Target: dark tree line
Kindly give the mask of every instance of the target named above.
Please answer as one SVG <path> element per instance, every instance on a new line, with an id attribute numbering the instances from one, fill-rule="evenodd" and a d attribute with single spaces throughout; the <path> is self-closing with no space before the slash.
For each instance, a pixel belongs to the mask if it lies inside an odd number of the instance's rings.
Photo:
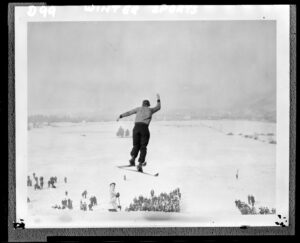
<path id="1" fill-rule="evenodd" d="M 91 121 L 95 121 L 95 119 L 79 116 L 74 117 L 66 115 L 59 116 L 55 115 L 44 115 L 38 114 L 40 115 L 32 115 L 28 117 L 28 122 L 31 123 L 42 123 L 47 122 L 45 123 L 60 122 L 74 122 Z"/>

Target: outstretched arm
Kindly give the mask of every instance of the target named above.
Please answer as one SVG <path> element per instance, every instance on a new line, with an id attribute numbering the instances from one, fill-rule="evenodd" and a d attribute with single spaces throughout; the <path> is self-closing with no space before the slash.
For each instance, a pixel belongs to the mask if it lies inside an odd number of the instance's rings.
<path id="1" fill-rule="evenodd" d="M 120 118 L 121 120 L 121 118 L 129 116 L 133 114 L 137 113 L 138 109 L 139 108 L 135 108 L 135 109 L 128 111 L 122 114 L 118 117 L 117 121 L 119 121 Z"/>
<path id="2" fill-rule="evenodd" d="M 155 107 L 151 108 L 152 113 L 154 113 L 161 109 L 161 105 L 160 96 L 161 95 L 157 94 L 157 105 Z"/>

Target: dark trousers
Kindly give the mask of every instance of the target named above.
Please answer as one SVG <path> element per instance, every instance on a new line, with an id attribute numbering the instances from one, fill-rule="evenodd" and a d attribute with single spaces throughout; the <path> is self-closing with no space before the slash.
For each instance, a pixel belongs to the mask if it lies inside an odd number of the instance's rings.
<path id="1" fill-rule="evenodd" d="M 145 162 L 145 158 L 147 153 L 147 147 L 150 137 L 150 133 L 148 127 L 148 125 L 143 123 L 135 123 L 135 125 L 133 129 L 133 147 L 131 152 L 131 156 L 135 158 L 137 157 L 139 152 L 140 152 L 138 162 L 142 163 Z"/>

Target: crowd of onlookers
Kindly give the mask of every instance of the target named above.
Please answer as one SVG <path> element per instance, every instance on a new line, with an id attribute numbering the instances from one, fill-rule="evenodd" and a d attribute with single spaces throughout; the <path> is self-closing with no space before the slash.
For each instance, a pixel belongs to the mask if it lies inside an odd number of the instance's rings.
<path id="1" fill-rule="evenodd" d="M 68 208 L 69 209 L 73 209 L 73 201 L 68 197 L 68 193 L 66 190 L 65 194 L 65 198 L 61 201 L 61 204 L 57 205 L 59 204 L 55 204 L 53 207 L 52 205 L 52 208 L 59 209 L 64 209 Z"/>
<path id="2" fill-rule="evenodd" d="M 180 207 L 181 193 L 179 187 L 169 193 L 161 193 L 156 196 L 154 190 L 151 190 L 150 194 L 150 198 L 139 196 L 138 198 L 134 198 L 133 201 L 128 208 L 125 209 L 125 211 L 150 211 L 173 212 L 180 212 Z M 96 196 L 92 195 L 88 197 L 88 193 L 87 190 L 84 190 L 81 195 L 80 206 L 80 210 L 85 211 L 93 211 L 94 206 L 98 205 Z M 112 208 L 108 211 L 116 211 L 121 210 L 120 200 L 119 202 L 120 193 L 115 191 L 115 183 L 110 183 L 110 201 Z M 42 176 L 38 177 L 34 172 L 33 174 L 33 179 L 35 183 L 33 184 L 29 175 L 27 178 L 27 186 L 31 187 L 33 186 L 35 190 L 42 190 L 44 187 L 44 179 Z M 57 209 L 73 209 L 73 203 L 72 199 L 68 196 L 68 192 L 65 190 L 65 195 L 59 204 L 55 204 L 52 208 Z M 56 184 L 58 180 L 56 176 L 51 176 L 48 181 L 48 188 L 56 188 L 55 184 Z M 67 183 L 67 177 L 64 177 L 64 183 Z M 31 201 L 27 198 L 28 203 Z"/>
<path id="3" fill-rule="evenodd" d="M 38 177 L 35 172 L 32 175 L 32 179 L 28 174 L 27 179 L 27 186 L 29 187 L 33 187 L 35 191 L 36 190 L 39 190 L 44 189 L 44 177 L 42 176 Z M 48 188 L 56 188 L 55 184 L 57 183 L 57 177 L 55 176 L 51 176 L 48 181 L 47 184 L 48 184 Z M 66 176 L 65 178 L 65 184 L 66 182 Z"/>
<path id="4" fill-rule="evenodd" d="M 95 196 L 91 196 L 88 200 L 87 195 L 87 191 L 85 190 L 82 194 L 82 198 L 80 201 L 80 210 L 87 211 L 87 210 L 92 211 L 94 206 L 97 205 L 97 199 Z M 73 209 L 73 201 L 68 197 L 68 193 L 66 190 L 65 194 L 65 198 L 61 201 L 61 204 L 56 204 L 51 208 L 60 209 Z"/>
<path id="5" fill-rule="evenodd" d="M 255 199 L 253 195 L 248 195 L 248 203 L 246 203 L 240 200 L 236 200 L 235 203 L 237 208 L 240 210 L 241 214 L 274 214 L 276 213 L 276 209 L 274 208 L 270 209 L 267 207 L 259 207 L 258 210 L 256 206 L 255 208 Z"/>
<path id="6" fill-rule="evenodd" d="M 30 175 L 27 176 L 27 186 L 29 187 L 33 187 L 35 191 L 36 190 L 40 190 L 44 189 L 44 177 L 42 176 L 38 177 L 35 172 L 32 175 L 32 179 Z M 69 198 L 65 198 L 61 201 L 61 205 L 54 205 L 53 208 L 62 209 L 68 208 L 71 209 L 73 208 L 72 200 Z M 51 176 L 48 181 L 47 184 L 48 184 L 48 188 L 56 188 L 56 185 L 55 185 L 57 182 L 58 181 L 57 176 Z M 27 197 L 27 202 L 30 203 L 31 201 L 29 197 Z M 64 182 L 67 183 L 67 177 L 64 177 Z M 66 191 L 66 197 L 68 193 Z"/>
<path id="7" fill-rule="evenodd" d="M 80 202 L 80 210 L 86 211 L 88 210 L 92 211 L 94 206 L 98 204 L 96 196 L 91 196 L 87 199 L 87 190 L 86 190 L 81 194 L 82 198 Z M 28 174 L 27 179 L 27 186 L 29 187 L 33 187 L 35 191 L 36 190 L 40 190 L 44 189 L 44 177 L 42 176 L 38 177 L 35 172 L 34 174 L 33 172 L 32 177 L 32 179 Z M 73 209 L 73 201 L 68 197 L 68 193 L 69 192 L 65 191 L 65 196 L 61 202 L 62 203 L 56 204 L 51 208 L 58 209 Z M 51 176 L 48 181 L 48 188 L 56 188 L 56 184 L 58 180 L 56 176 Z M 67 183 L 67 177 L 63 177 L 65 178 L 63 179 L 64 183 Z M 27 197 L 27 202 L 30 203 L 31 201 L 29 197 Z M 34 179 L 34 184 L 33 182 Z"/>
<path id="8" fill-rule="evenodd" d="M 138 198 L 134 198 L 133 201 L 127 209 L 126 207 L 126 211 L 152 211 L 173 212 L 180 212 L 180 204 L 181 196 L 180 189 L 178 188 L 169 193 L 161 193 L 160 195 L 156 196 L 154 190 L 151 190 L 150 194 L 152 194 L 150 198 L 139 196 Z"/>
<path id="9" fill-rule="evenodd" d="M 80 210 L 86 211 L 88 210 L 92 211 L 94 206 L 98 204 L 97 199 L 95 196 L 91 196 L 88 200 L 87 197 L 87 193 L 88 193 L 86 189 L 81 195 L 82 195 L 82 199 L 80 201 Z"/>

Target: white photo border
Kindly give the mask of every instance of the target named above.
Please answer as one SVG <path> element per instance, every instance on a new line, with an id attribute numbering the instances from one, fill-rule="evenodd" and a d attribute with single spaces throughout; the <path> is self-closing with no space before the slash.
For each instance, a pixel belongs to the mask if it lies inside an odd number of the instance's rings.
<path id="1" fill-rule="evenodd" d="M 15 130 L 16 138 L 15 142 L 16 148 L 15 174 L 16 178 L 16 220 L 22 219 L 26 219 L 27 204 L 26 199 L 27 143 L 27 26 L 28 22 L 93 21 L 175 21 L 199 21 L 203 20 L 207 21 L 212 20 L 220 21 L 233 20 L 249 20 L 276 21 L 276 45 L 277 62 L 276 67 L 277 89 L 277 133 L 276 166 L 276 209 L 278 214 L 289 217 L 289 176 L 290 120 L 290 20 L 290 5 L 264 5 L 256 6 L 252 5 L 224 6 L 192 6 L 191 10 L 187 13 L 179 13 L 175 14 L 167 11 L 158 14 L 153 13 L 153 6 L 139 7 L 135 14 L 130 12 L 126 13 L 124 11 L 125 6 L 119 6 L 119 11 L 99 12 L 96 6 L 35 6 L 35 15 L 31 12 L 33 8 L 32 6 L 15 6 L 15 55 L 14 59 L 15 63 Z M 274 226 L 275 215 L 268 220 L 269 223 L 263 222 L 254 226 Z M 110 225 L 107 227 L 127 227 L 124 225 Z M 174 227 L 174 225 L 158 225 L 157 227 Z M 244 225 L 249 225 L 251 219 L 247 218 Z M 198 227 L 202 225 L 185 225 L 189 227 Z M 155 227 L 154 225 L 142 225 L 142 227 Z M 82 227 L 91 227 L 89 224 Z M 26 223 L 30 228 L 30 222 Z M 130 10 L 130 5 L 126 7 Z M 133 224 L 132 227 L 138 227 Z M 68 11 L 64 11 L 67 7 Z M 94 11 L 90 11 L 93 7 Z"/>

